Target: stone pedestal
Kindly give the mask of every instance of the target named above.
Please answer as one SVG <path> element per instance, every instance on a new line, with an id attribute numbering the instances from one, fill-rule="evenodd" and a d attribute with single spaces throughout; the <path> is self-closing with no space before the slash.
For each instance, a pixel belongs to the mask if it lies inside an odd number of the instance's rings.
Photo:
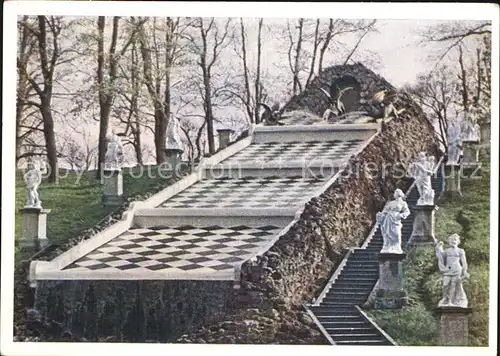
<path id="1" fill-rule="evenodd" d="M 166 162 L 169 166 L 169 170 L 170 169 L 174 172 L 178 171 L 179 163 L 181 163 L 181 156 L 183 152 L 184 151 L 180 149 L 176 149 L 172 148 L 173 149 L 166 149 L 165 152 L 165 156 Z"/>
<path id="2" fill-rule="evenodd" d="M 217 130 L 219 137 L 219 149 L 223 149 L 227 147 L 229 145 L 230 141 L 230 136 L 233 131 L 234 130 L 228 129 L 219 129 Z"/>
<path id="3" fill-rule="evenodd" d="M 439 345 L 446 346 L 468 346 L 468 337 L 469 333 L 468 328 L 468 317 L 472 310 L 471 308 L 447 307 L 436 307 L 436 312 L 439 316 L 438 326 L 439 332 Z"/>
<path id="4" fill-rule="evenodd" d="M 462 171 L 460 165 L 450 165 L 446 164 L 444 172 L 445 184 L 445 194 L 450 195 L 454 197 L 461 197 L 461 179 Z"/>
<path id="5" fill-rule="evenodd" d="M 123 175 L 121 169 L 116 169 L 114 170 L 104 170 L 102 176 L 103 187 L 102 190 L 102 204 L 105 206 L 120 206 L 123 202 Z"/>
<path id="6" fill-rule="evenodd" d="M 490 143 L 491 135 L 491 123 L 490 122 L 486 123 L 480 124 L 480 130 L 481 142 L 486 144 Z"/>
<path id="7" fill-rule="evenodd" d="M 417 205 L 413 208 L 414 218 L 412 234 L 409 240 L 409 245 L 418 244 L 434 244 L 435 236 L 435 212 L 438 208 L 434 205 Z"/>
<path id="8" fill-rule="evenodd" d="M 477 173 L 477 169 L 480 168 L 479 155 L 479 145 L 480 145 L 479 141 L 463 141 L 463 155 L 461 164 L 462 166 L 462 170 L 464 177 L 469 177 L 472 173 Z"/>
<path id="9" fill-rule="evenodd" d="M 51 210 L 39 208 L 26 207 L 21 209 L 20 208 L 21 220 L 21 236 L 19 242 L 19 247 L 24 250 L 29 250 L 34 253 L 50 244 L 46 234 L 47 224 L 47 215 Z"/>
<path id="10" fill-rule="evenodd" d="M 407 295 L 403 288 L 403 271 L 402 264 L 406 254 L 384 253 L 379 253 L 379 279 L 373 302 L 373 307 L 377 309 L 398 309 L 403 307 L 407 301 Z"/>

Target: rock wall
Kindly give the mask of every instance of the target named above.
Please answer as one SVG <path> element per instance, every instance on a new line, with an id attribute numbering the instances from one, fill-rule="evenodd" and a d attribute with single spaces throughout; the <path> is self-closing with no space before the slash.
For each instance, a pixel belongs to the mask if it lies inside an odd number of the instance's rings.
<path id="1" fill-rule="evenodd" d="M 350 159 L 348 166 L 341 177 L 320 196 L 311 200 L 306 206 L 298 222 L 262 256 L 253 262 L 249 261 L 242 266 L 241 288 L 234 304 L 234 314 L 218 324 L 231 323 L 234 330 L 232 339 L 245 344 L 259 335 L 275 335 L 274 343 L 289 343 L 289 339 L 295 337 L 296 342 L 325 343 L 324 339 L 315 337 L 317 331 L 300 310 L 300 304 L 311 302 L 319 293 L 343 257 L 346 248 L 359 246 L 365 238 L 372 225 L 375 215 L 391 197 L 396 188 L 407 189 L 412 182 L 405 174 L 405 168 L 421 150 L 439 157 L 433 127 L 421 109 L 405 94 L 400 94 L 394 103 L 398 109 L 406 108 L 399 118 L 384 123 L 383 129 L 360 154 Z M 276 320 L 295 314 L 295 334 L 284 338 L 275 332 L 275 324 L 270 323 L 265 332 L 236 324 L 235 320 L 241 320 L 247 311 L 254 310 L 276 310 Z M 328 68 L 324 71 L 332 77 L 346 73 L 355 73 L 366 92 L 375 92 L 382 89 L 394 90 L 387 82 L 361 65 Z M 305 92 L 293 98 L 284 108 L 292 111 L 304 107 L 319 114 L 326 108 L 320 101 L 315 85 L 326 82 L 324 78 L 316 78 Z M 196 332 L 184 336 L 178 341 L 187 342 L 216 342 L 230 338 L 226 333 L 219 336 L 209 331 L 217 326 L 204 326 Z"/>
<path id="2" fill-rule="evenodd" d="M 233 292 L 233 281 L 101 281 L 38 281 L 35 306 L 40 318 L 60 325 L 60 331 L 49 336 L 51 341 L 61 341 L 70 334 L 86 341 L 167 342 L 174 341 L 190 328 L 197 326 L 200 322 L 210 320 L 228 309 L 228 304 Z"/>
<path id="3" fill-rule="evenodd" d="M 351 65 L 339 66 L 335 66 L 324 69 L 316 78 L 312 80 L 308 87 L 301 93 L 293 97 L 283 108 L 284 111 L 304 110 L 305 109 L 321 117 L 330 104 L 329 99 L 321 92 L 320 87 L 328 91 L 330 84 L 335 80 L 345 75 L 353 76 L 359 82 L 361 91 L 360 96 L 362 100 L 370 99 L 376 92 L 384 89 L 388 90 L 388 96 L 395 92 L 395 88 L 383 78 L 359 63 Z"/>

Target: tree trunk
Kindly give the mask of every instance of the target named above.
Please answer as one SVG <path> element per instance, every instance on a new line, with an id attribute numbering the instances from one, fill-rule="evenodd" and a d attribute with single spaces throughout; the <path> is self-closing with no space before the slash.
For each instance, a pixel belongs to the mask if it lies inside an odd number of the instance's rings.
<path id="1" fill-rule="evenodd" d="M 54 123 L 50 106 L 50 97 L 46 102 L 42 103 L 42 116 L 44 125 L 43 126 L 43 132 L 45 140 L 46 145 L 47 159 L 50 169 L 50 173 L 48 177 L 49 182 L 56 182 L 58 175 L 57 156 L 57 152 L 55 136 L 54 129 Z"/>
<path id="2" fill-rule="evenodd" d="M 105 92 L 104 83 L 104 39 L 105 17 L 101 15 L 98 19 L 98 57 L 97 78 L 98 82 L 100 113 L 98 147 L 98 161 L 96 173 L 96 179 L 100 179 L 101 175 L 102 165 L 105 159 L 106 143 L 106 135 L 108 127 L 109 108 L 106 108 L 106 100 L 107 96 Z"/>
<path id="3" fill-rule="evenodd" d="M 255 123 L 260 123 L 259 110 L 257 103 L 261 101 L 261 88 L 260 81 L 261 59 L 261 52 L 262 38 L 261 34 L 262 32 L 263 18 L 260 18 L 259 21 L 258 26 L 257 49 L 257 66 L 256 70 L 255 89 Z"/>
<path id="4" fill-rule="evenodd" d="M 463 51 L 461 45 L 459 48 L 459 61 L 461 73 L 462 74 L 458 76 L 461 81 L 462 90 L 462 104 L 465 111 L 468 111 L 468 90 L 467 75 L 465 67 L 463 60 Z"/>
<path id="5" fill-rule="evenodd" d="M 300 17 L 299 21 L 298 30 L 299 30 L 297 44 L 295 52 L 295 58 L 293 74 L 293 95 L 296 95 L 297 93 L 302 91 L 302 87 L 300 82 L 299 73 L 300 69 L 299 67 L 301 51 L 302 42 L 303 25 L 304 19 Z"/>
<path id="6" fill-rule="evenodd" d="M 319 35 L 320 19 L 317 19 L 316 23 L 314 39 L 312 56 L 309 73 L 308 77 L 306 81 L 305 87 L 307 87 L 311 81 L 314 74 L 315 68 L 317 51 L 319 43 Z"/>
<path id="7" fill-rule="evenodd" d="M 251 96 L 249 79 L 248 72 L 247 54 L 246 47 L 246 39 L 243 18 L 240 18 L 240 28 L 241 32 L 242 50 L 243 72 L 245 87 L 245 107 L 250 123 L 254 123 L 255 121 L 253 116 L 253 112 L 251 104 Z"/>
<path id="8" fill-rule="evenodd" d="M 330 18 L 329 26 L 325 41 L 324 42 L 320 50 L 318 70 L 318 74 L 322 71 L 324 59 L 324 56 L 328 47 L 330 42 L 333 35 L 334 24 L 334 20 Z"/>

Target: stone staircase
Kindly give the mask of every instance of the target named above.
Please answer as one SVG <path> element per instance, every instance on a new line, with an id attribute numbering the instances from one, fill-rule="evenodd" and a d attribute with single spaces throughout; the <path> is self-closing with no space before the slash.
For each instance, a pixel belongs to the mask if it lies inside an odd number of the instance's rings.
<path id="1" fill-rule="evenodd" d="M 378 256 L 383 244 L 383 239 L 380 231 L 375 224 L 366 242 L 361 248 L 350 249 L 326 287 L 317 299 L 314 304 L 305 306 L 325 336 L 334 345 L 396 345 L 395 341 L 381 329 L 359 308 L 369 297 L 379 278 L 379 267 Z M 407 219 L 403 220 L 402 237 L 403 248 L 406 247 L 412 233 L 414 216 L 413 209 L 419 197 L 417 189 L 412 185 L 406 197 L 406 201 L 412 213 Z M 432 184 L 438 198 L 443 186 L 443 178 L 440 164 L 437 172 L 432 179 Z"/>

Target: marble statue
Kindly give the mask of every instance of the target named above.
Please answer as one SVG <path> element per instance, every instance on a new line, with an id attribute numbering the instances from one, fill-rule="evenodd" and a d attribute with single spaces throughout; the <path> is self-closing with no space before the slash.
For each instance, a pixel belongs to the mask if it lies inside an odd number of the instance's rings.
<path id="1" fill-rule="evenodd" d="M 120 138 L 113 129 L 111 134 L 108 139 L 107 150 L 105 156 L 105 169 L 114 170 L 120 170 L 123 163 L 124 155 L 123 149 L 123 145 Z"/>
<path id="2" fill-rule="evenodd" d="M 387 95 L 388 90 L 381 90 L 373 95 L 373 97 L 366 103 L 363 106 L 369 116 L 378 119 L 386 119 L 393 115 L 397 119 L 401 113 L 405 111 L 405 109 L 397 110 L 393 103 L 387 101 Z"/>
<path id="3" fill-rule="evenodd" d="M 435 249 L 439 270 L 442 275 L 442 298 L 438 304 L 439 307 L 448 306 L 454 307 L 467 308 L 468 302 L 462 283 L 465 279 L 469 278 L 467 271 L 467 265 L 465 251 L 457 246 L 460 244 L 460 238 L 458 234 L 454 234 L 448 237 L 448 242 L 449 246 L 445 251 L 443 248 L 443 242 L 436 242 Z"/>
<path id="4" fill-rule="evenodd" d="M 479 141 L 480 139 L 480 128 L 479 124 L 471 122 L 465 122 L 464 127 L 465 125 L 463 132 L 463 141 Z"/>
<path id="5" fill-rule="evenodd" d="M 405 219 L 411 214 L 407 204 L 404 199 L 404 194 L 400 189 L 396 189 L 394 193 L 394 200 L 388 203 L 382 212 L 377 213 L 376 219 L 381 231 L 383 238 L 383 246 L 380 253 L 391 253 L 402 254 L 403 252 L 401 245 L 402 241 L 401 231 L 402 227 L 401 219 Z"/>
<path id="6" fill-rule="evenodd" d="M 452 165 L 458 165 L 460 160 L 461 132 L 460 126 L 457 122 L 453 122 L 449 124 L 447 132 L 447 164 Z"/>
<path id="7" fill-rule="evenodd" d="M 268 126 L 275 125 L 284 125 L 280 121 L 282 117 L 281 106 L 280 102 L 277 102 L 271 107 L 264 103 L 257 103 L 257 105 L 263 106 L 265 110 L 264 111 L 261 117 L 261 122 Z"/>
<path id="8" fill-rule="evenodd" d="M 339 117 L 346 115 L 346 109 L 344 104 L 342 100 L 342 97 L 345 92 L 353 89 L 353 87 L 347 87 L 342 89 L 336 88 L 337 95 L 334 99 L 324 88 L 320 88 L 321 92 L 325 94 L 325 96 L 329 99 L 330 103 L 329 108 L 326 109 L 323 115 L 323 119 L 329 122 L 333 122 L 337 121 Z"/>
<path id="9" fill-rule="evenodd" d="M 38 192 L 38 188 L 41 183 L 42 176 L 41 172 L 36 165 L 31 162 L 28 165 L 28 171 L 24 175 L 24 181 L 26 185 L 27 193 L 27 202 L 24 208 L 34 208 L 41 209 L 41 203 Z"/>
<path id="10" fill-rule="evenodd" d="M 413 162 L 411 171 L 411 175 L 415 180 L 415 184 L 417 188 L 419 194 L 419 198 L 416 205 L 434 205 L 434 196 L 435 194 L 431 182 L 431 177 L 433 173 L 435 164 L 435 157 L 433 156 L 426 157 L 426 155 L 424 152 L 420 152 L 418 155 L 417 161 Z"/>
<path id="11" fill-rule="evenodd" d="M 166 142 L 165 149 L 170 150 L 174 150 L 183 151 L 183 145 L 179 135 L 179 121 L 177 118 L 173 117 L 169 120 L 167 127 L 166 134 Z"/>

